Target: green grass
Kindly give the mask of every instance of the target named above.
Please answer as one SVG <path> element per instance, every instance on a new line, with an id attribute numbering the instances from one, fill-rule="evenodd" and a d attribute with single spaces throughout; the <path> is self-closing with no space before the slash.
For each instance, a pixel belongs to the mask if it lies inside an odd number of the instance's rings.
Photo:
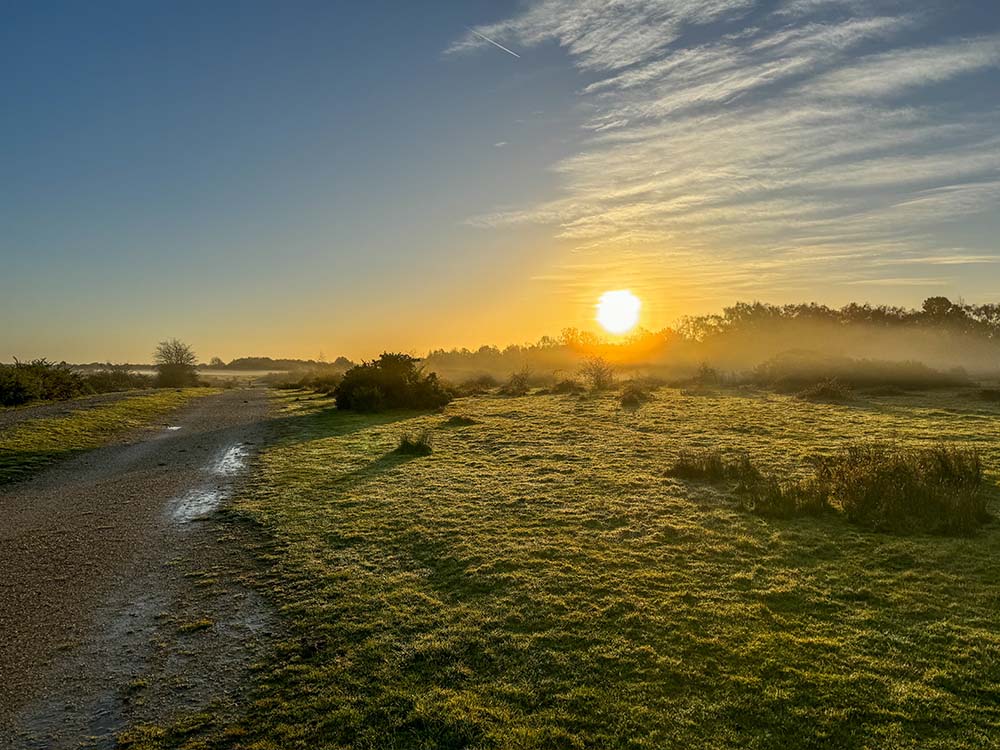
<path id="1" fill-rule="evenodd" d="M 1000 468 L 1000 413 L 972 408 L 960 395 L 943 393 L 842 406 L 751 392 L 692 397 L 664 388 L 641 411 L 622 410 L 614 393 L 581 400 L 545 396 L 464 398 L 448 408 L 477 422 L 460 430 L 446 429 L 439 414 L 362 416 L 333 412 L 323 399 L 289 403 L 283 438 L 261 455 L 256 483 L 236 504 L 235 513 L 263 533 L 259 584 L 284 619 L 284 634 L 257 671 L 244 721 L 199 735 L 140 727 L 150 740 L 134 747 L 319 748 L 693 748 L 968 749 L 994 746 L 1000 733 L 1000 528 L 993 522 L 970 538 L 900 537 L 868 532 L 828 516 L 770 520 L 746 513 L 724 487 L 665 476 L 682 451 L 722 448 L 793 477 L 806 475 L 808 459 L 862 438 L 928 446 L 941 438 L 979 446 L 991 480 Z M 434 430 L 434 454 L 415 458 L 391 454 L 402 433 Z"/>
<path id="2" fill-rule="evenodd" d="M 110 404 L 90 409 L 83 409 L 65 416 L 25 420 L 0 433 L 0 484 L 24 479 L 55 461 L 82 451 L 99 447 L 121 434 L 144 425 L 178 408 L 194 398 L 218 392 L 211 389 L 193 388 L 181 390 L 164 390 L 144 395 L 128 397 Z"/>

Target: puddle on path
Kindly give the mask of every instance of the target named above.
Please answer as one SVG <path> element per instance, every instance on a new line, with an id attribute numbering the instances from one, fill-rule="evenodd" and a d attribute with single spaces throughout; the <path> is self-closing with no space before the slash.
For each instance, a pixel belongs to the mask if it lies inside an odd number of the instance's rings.
<path id="1" fill-rule="evenodd" d="M 249 452 L 249 447 L 241 443 L 228 448 L 216 463 L 213 470 L 217 475 L 226 476 L 234 476 L 240 473 L 245 469 Z"/>
<path id="2" fill-rule="evenodd" d="M 208 481 L 201 486 L 190 490 L 171 502 L 169 509 L 169 518 L 178 523 L 187 523 L 205 518 L 212 514 L 232 493 L 232 479 L 240 474 L 245 470 L 250 451 L 248 446 L 242 443 L 238 443 L 227 448 L 213 461 L 206 467 L 205 472 L 208 476 Z"/>

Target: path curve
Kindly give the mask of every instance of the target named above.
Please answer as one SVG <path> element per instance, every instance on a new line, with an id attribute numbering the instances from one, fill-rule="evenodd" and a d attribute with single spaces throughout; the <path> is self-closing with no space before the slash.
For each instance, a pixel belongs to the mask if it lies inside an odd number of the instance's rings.
<path id="1" fill-rule="evenodd" d="M 266 435 L 269 404 L 265 389 L 245 389 L 197 399 L 165 419 L 170 424 L 141 430 L 123 443 L 96 449 L 56 465 L 30 480 L 0 488 L 0 719 L 0 747 L 76 747 L 83 737 L 95 736 L 94 746 L 112 746 L 112 733 L 121 728 L 124 719 L 108 682 L 124 680 L 141 668 L 149 634 L 172 597 L 169 566 L 183 550 L 212 544 L 198 520 L 210 515 L 238 482 L 246 460 Z M 248 614 L 241 620 L 253 627 L 256 617 Z"/>

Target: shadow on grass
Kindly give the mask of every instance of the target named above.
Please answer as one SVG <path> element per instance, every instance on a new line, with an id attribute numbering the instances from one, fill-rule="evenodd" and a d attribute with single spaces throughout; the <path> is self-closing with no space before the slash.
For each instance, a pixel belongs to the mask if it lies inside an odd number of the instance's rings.
<path id="1" fill-rule="evenodd" d="M 361 468 L 343 474 L 337 477 L 336 484 L 352 484 L 356 482 L 364 482 L 382 473 L 401 465 L 422 457 L 421 456 L 401 454 L 393 451 L 373 460 Z"/>
<path id="2" fill-rule="evenodd" d="M 69 449 L 57 451 L 36 451 L 0 450 L 0 486 L 24 480 L 39 472 L 58 461 L 65 460 L 83 452 L 83 449 Z"/>

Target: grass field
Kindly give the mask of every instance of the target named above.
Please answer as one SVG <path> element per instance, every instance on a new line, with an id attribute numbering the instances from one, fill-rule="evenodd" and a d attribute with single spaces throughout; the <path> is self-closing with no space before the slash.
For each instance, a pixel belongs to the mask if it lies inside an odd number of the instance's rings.
<path id="1" fill-rule="evenodd" d="M 130 430 L 142 426 L 198 397 L 218 392 L 207 388 L 191 388 L 182 390 L 166 389 L 142 395 L 133 396 L 102 406 L 80 410 L 64 416 L 27 419 L 16 424 L 0 433 L 0 485 L 25 478 L 54 462 L 78 452 L 95 448 Z"/>
<path id="2" fill-rule="evenodd" d="M 815 404 L 761 392 L 689 393 L 660 388 L 652 402 L 633 412 L 619 408 L 616 394 L 469 398 L 456 401 L 441 414 L 361 416 L 335 412 L 327 400 L 284 394 L 281 436 L 259 459 L 256 478 L 230 515 L 257 525 L 263 538 L 258 583 L 285 623 L 276 650 L 257 670 L 246 718 L 236 726 L 216 726 L 209 714 L 185 718 L 173 728 L 138 727 L 126 737 L 130 747 L 352 748 L 878 748 L 983 748 L 1000 746 L 1000 525 L 993 521 L 972 537 L 893 536 L 862 531 L 835 515 L 772 521 L 742 512 L 726 488 L 666 478 L 667 468 L 683 449 L 746 450 L 758 464 L 791 476 L 803 471 L 803 460 L 859 438 L 926 444 L 939 437 L 980 447 L 992 482 L 1000 468 L 1000 410 L 957 393 L 869 399 L 850 405 Z M 432 432 L 433 454 L 415 457 L 393 452 L 402 433 Z"/>

